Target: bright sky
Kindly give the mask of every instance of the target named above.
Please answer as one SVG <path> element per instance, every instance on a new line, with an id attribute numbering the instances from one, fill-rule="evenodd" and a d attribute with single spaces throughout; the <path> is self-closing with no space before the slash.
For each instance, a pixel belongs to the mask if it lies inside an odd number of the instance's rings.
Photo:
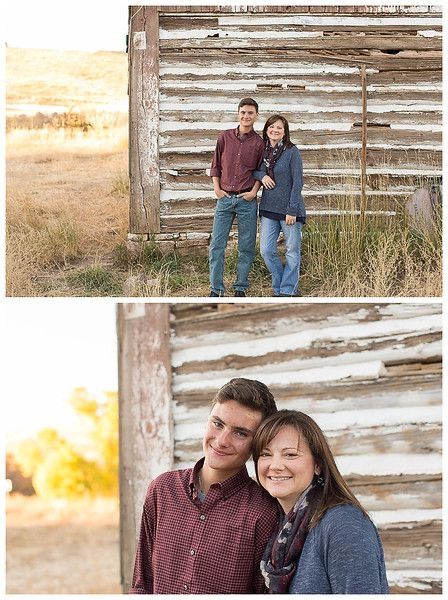
<path id="1" fill-rule="evenodd" d="M 5 390 L 4 400 L 7 443 L 23 437 L 43 427 L 52 426 L 68 430 L 75 425 L 75 414 L 67 401 L 75 387 L 85 387 L 98 398 L 106 390 L 117 390 L 117 366 L 115 312 L 115 303 L 106 299 L 53 299 L 47 298 L 19 299 L 15 298 L 3 301 L 5 364 Z"/>
<path id="2" fill-rule="evenodd" d="M 98 0 L 70 2 L 64 0 L 59 2 L 17 1 L 7 0 L 4 8 L 3 39 L 9 46 L 13 47 L 95 51 L 100 50 L 112 50 L 125 51 L 126 43 L 128 8 L 127 3 L 115 0 Z"/>

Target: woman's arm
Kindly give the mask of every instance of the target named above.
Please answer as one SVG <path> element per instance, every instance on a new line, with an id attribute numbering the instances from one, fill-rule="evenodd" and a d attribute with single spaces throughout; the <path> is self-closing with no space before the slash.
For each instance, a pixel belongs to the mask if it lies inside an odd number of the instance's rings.
<path id="1" fill-rule="evenodd" d="M 266 169 L 266 165 L 264 163 L 263 159 L 262 159 L 257 169 L 253 173 L 253 177 L 257 180 L 261 182 L 263 178 L 266 174 L 267 173 Z"/>
<path id="2" fill-rule="evenodd" d="M 301 200 L 301 195 L 303 184 L 303 169 L 302 160 L 298 148 L 295 146 L 292 150 L 292 154 L 290 162 L 290 171 L 293 184 L 291 190 L 289 202 L 286 211 L 287 215 L 296 216 L 300 200 Z"/>
<path id="3" fill-rule="evenodd" d="M 325 520 L 322 524 L 322 558 L 331 588 L 331 594 L 382 594 L 388 592 L 384 561 L 383 550 L 376 529 L 370 520 L 362 514 L 360 510 L 352 506 L 341 506 L 330 510 Z"/>

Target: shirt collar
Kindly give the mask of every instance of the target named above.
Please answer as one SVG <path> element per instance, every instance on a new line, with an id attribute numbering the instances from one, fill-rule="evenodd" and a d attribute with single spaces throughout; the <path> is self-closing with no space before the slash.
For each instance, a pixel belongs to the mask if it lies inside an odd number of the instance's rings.
<path id="1" fill-rule="evenodd" d="M 232 495 L 247 484 L 251 479 L 248 473 L 246 466 L 244 466 L 240 471 L 231 477 L 225 480 L 212 485 L 211 487 L 216 486 L 220 488 L 223 497 L 228 497 Z M 198 479 L 198 474 L 204 463 L 205 458 L 203 457 L 196 463 L 191 471 L 189 481 L 189 491 L 194 498 L 197 493 L 195 483 Z"/>
<path id="2" fill-rule="evenodd" d="M 253 129 L 247 133 L 243 134 L 240 134 L 240 126 L 238 125 L 234 131 L 236 136 L 242 140 L 243 140 L 250 137 L 255 133 L 256 133 L 254 129 Z"/>

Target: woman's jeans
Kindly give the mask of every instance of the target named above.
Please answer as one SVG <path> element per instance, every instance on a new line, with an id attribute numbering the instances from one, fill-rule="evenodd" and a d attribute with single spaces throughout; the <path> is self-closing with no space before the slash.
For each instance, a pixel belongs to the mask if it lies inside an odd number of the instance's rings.
<path id="1" fill-rule="evenodd" d="M 229 197 L 225 196 L 217 200 L 214 218 L 213 227 L 209 251 L 209 266 L 211 290 L 223 296 L 225 290 L 223 280 L 225 256 L 225 250 L 231 228 L 236 215 L 238 224 L 238 251 L 237 274 L 233 287 L 235 291 L 245 291 L 248 287 L 248 275 L 254 259 L 257 228 L 257 202 L 256 198 L 249 202 L 233 194 Z"/>
<path id="2" fill-rule="evenodd" d="M 302 225 L 299 221 L 292 225 L 286 225 L 285 220 L 275 220 L 262 216 L 260 228 L 260 248 L 261 254 L 272 276 L 272 287 L 275 295 L 287 295 L 291 296 L 295 294 L 298 288 L 301 252 L 301 229 Z M 283 231 L 286 244 L 286 262 L 284 267 L 277 252 L 277 242 L 280 231 Z"/>

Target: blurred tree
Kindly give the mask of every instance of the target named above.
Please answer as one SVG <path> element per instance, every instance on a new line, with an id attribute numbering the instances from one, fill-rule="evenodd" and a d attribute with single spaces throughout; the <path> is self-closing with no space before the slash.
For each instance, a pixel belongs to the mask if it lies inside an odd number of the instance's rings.
<path id="1" fill-rule="evenodd" d="M 48 428 L 40 431 L 34 439 L 23 442 L 15 452 L 15 457 L 24 475 L 32 476 L 34 488 L 38 494 L 44 497 L 61 497 L 70 498 L 85 495 L 116 495 L 118 491 L 118 398 L 116 392 L 105 392 L 103 401 L 98 401 L 84 388 L 75 388 L 69 402 L 77 414 L 88 421 L 91 443 L 92 457 L 87 457 L 75 449 L 72 444 L 60 436 L 56 430 Z"/>

